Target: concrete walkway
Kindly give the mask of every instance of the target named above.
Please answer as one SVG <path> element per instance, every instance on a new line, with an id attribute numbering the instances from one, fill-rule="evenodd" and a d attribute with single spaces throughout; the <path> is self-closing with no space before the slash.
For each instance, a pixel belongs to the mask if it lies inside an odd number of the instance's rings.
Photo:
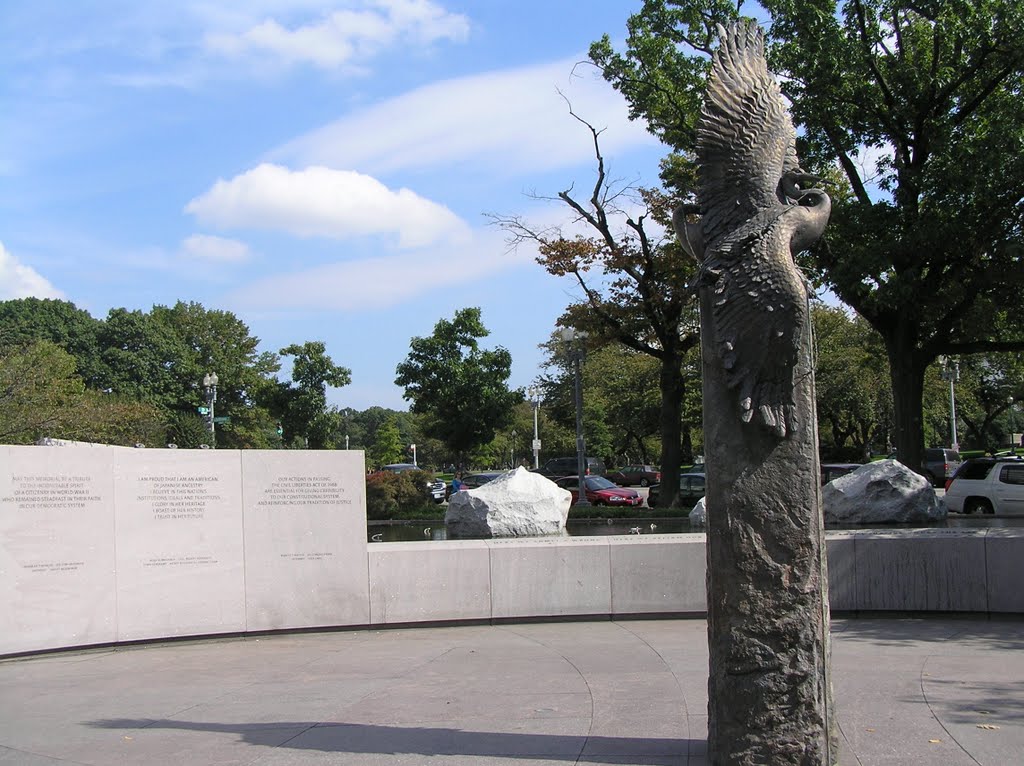
<path id="1" fill-rule="evenodd" d="M 706 764 L 707 647 L 704 620 L 649 620 L 372 630 L 172 643 L 48 655 L 0 662 L 0 763 L 21 766 L 212 764 L 260 766 L 444 764 L 482 766 L 502 764 Z M 833 675 L 842 733 L 841 763 L 886 766 L 1024 764 L 1024 621 L 938 618 L 834 620 Z"/>

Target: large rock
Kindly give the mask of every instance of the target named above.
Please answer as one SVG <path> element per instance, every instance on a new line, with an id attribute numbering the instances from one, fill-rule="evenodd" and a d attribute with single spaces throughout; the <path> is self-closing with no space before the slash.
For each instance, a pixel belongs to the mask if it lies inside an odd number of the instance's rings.
<path id="1" fill-rule="evenodd" d="M 514 471 L 499 477 L 476 489 L 460 491 L 451 495 L 445 517 L 449 537 L 474 538 L 531 536 L 557 534 L 564 532 L 572 497 L 570 492 L 557 486 L 549 479 L 520 467 Z"/>
<path id="2" fill-rule="evenodd" d="M 945 506 L 937 502 L 934 490 L 928 480 L 895 460 L 884 460 L 865 465 L 853 472 L 835 479 L 822 489 L 825 524 L 859 524 L 920 522 L 940 520 L 946 517 Z"/>
<path id="3" fill-rule="evenodd" d="M 689 515 L 689 521 L 691 526 L 706 526 L 706 507 L 705 498 L 701 497 L 694 506 Z"/>

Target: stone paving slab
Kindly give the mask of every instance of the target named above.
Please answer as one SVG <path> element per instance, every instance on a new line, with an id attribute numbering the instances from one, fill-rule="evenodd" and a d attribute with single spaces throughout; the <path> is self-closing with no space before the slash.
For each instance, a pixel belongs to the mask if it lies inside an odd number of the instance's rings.
<path id="1" fill-rule="evenodd" d="M 44 655 L 0 661 L 0 766 L 93 766 L 179 763 L 227 766 L 406 766 L 414 763 L 465 766 L 616 764 L 631 766 L 707 766 L 707 646 L 704 620 L 621 620 L 331 632 L 155 644 Z M 934 617 L 918 619 L 888 617 L 833 620 L 833 680 L 842 736 L 840 763 L 867 766 L 1003 766 L 1024 761 L 1024 621 Z"/>

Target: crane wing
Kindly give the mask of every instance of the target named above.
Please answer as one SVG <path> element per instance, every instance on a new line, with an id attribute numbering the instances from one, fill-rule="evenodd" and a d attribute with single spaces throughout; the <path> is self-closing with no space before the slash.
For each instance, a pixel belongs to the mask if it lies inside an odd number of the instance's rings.
<path id="1" fill-rule="evenodd" d="M 710 251 L 719 240 L 764 210 L 780 204 L 777 190 L 784 172 L 797 169 L 794 130 L 777 84 L 766 68 L 763 34 L 754 21 L 733 24 L 728 30 L 719 27 L 721 44 L 715 55 L 707 93 L 697 128 L 697 153 L 700 170 L 698 196 L 700 200 L 705 247 Z"/>

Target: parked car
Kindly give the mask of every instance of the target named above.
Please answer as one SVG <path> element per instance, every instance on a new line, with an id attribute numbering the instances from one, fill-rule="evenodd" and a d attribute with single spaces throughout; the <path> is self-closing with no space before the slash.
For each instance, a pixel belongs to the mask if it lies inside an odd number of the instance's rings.
<path id="1" fill-rule="evenodd" d="M 448 498 L 447 486 L 444 481 L 436 480 L 431 475 L 426 484 L 426 492 L 433 501 L 438 504 L 442 503 Z M 415 464 L 407 463 L 397 463 L 382 466 L 380 470 L 395 473 L 402 473 L 411 471 L 424 470 Z"/>
<path id="2" fill-rule="evenodd" d="M 661 479 L 661 473 L 655 466 L 647 465 L 628 465 L 606 474 L 606 478 L 621 486 L 629 486 L 638 485 L 644 487 L 659 483 Z"/>
<path id="3" fill-rule="evenodd" d="M 563 457 L 550 459 L 534 471 L 548 478 L 556 479 L 561 477 L 578 475 L 578 469 L 577 456 Z M 595 458 L 585 458 L 585 475 L 602 476 L 606 475 L 606 466 L 602 460 Z"/>
<path id="4" fill-rule="evenodd" d="M 461 490 L 475 489 L 508 472 L 505 471 L 496 471 L 494 472 L 484 472 L 464 475 L 461 480 L 462 482 Z M 448 497 L 454 492 L 450 483 L 447 488 Z"/>
<path id="5" fill-rule="evenodd" d="M 595 505 L 638 507 L 643 504 L 643 498 L 634 490 L 620 487 L 602 476 L 589 476 L 584 478 L 584 483 L 586 498 L 591 504 Z M 578 476 L 570 476 L 555 480 L 557 485 L 570 491 L 573 497 L 572 503 L 577 503 L 579 485 Z"/>
<path id="6" fill-rule="evenodd" d="M 945 485 L 948 479 L 952 478 L 961 464 L 961 457 L 957 451 L 949 448 L 925 448 L 923 468 L 926 475 L 935 487 L 941 487 Z"/>
<path id="7" fill-rule="evenodd" d="M 861 464 L 851 463 L 824 463 L 820 465 L 822 486 L 841 476 L 847 475 L 861 467 Z"/>
<path id="8" fill-rule="evenodd" d="M 1024 459 L 1017 457 L 991 457 L 975 458 L 964 461 L 947 485 L 944 500 L 949 511 L 968 514 L 976 512 L 1024 515 Z"/>
<path id="9" fill-rule="evenodd" d="M 679 501 L 683 507 L 692 507 L 701 498 L 705 495 L 706 479 L 705 474 L 688 472 L 680 475 L 680 490 Z M 661 490 L 661 484 L 650 486 L 647 501 L 648 506 L 652 508 L 658 507 L 661 502 L 660 494 Z"/>

